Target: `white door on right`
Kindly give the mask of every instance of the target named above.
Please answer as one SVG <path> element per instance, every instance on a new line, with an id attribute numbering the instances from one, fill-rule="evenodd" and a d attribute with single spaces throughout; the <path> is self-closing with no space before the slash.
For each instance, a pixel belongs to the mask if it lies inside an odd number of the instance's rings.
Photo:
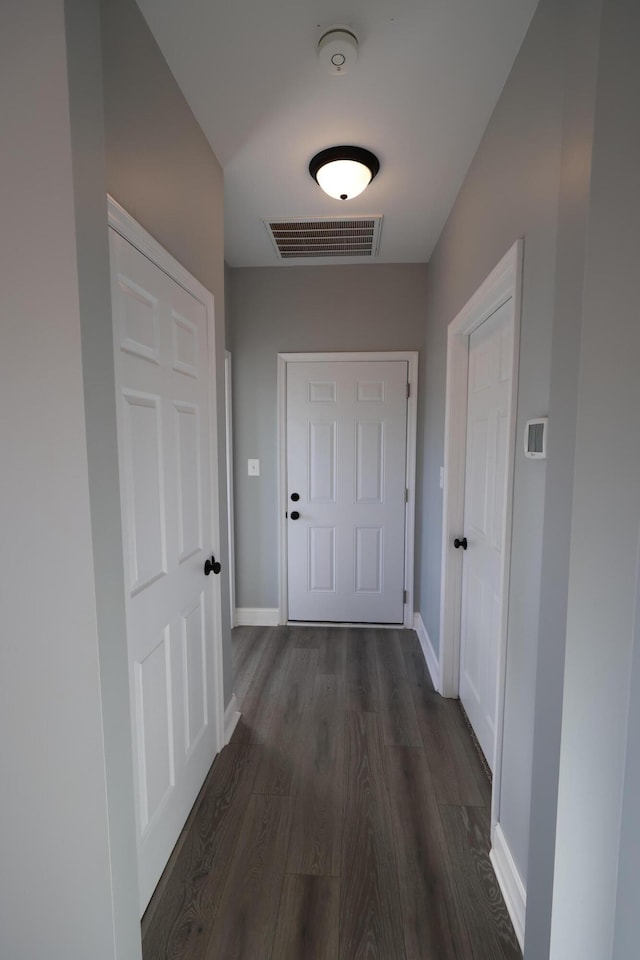
<path id="1" fill-rule="evenodd" d="M 466 544 L 463 556 L 460 663 L 460 698 L 491 769 L 494 764 L 494 745 L 497 702 L 498 663 L 502 609 L 502 561 L 505 529 L 508 438 L 513 357 L 513 306 L 509 300 L 478 327 L 469 337 L 464 525 Z"/>

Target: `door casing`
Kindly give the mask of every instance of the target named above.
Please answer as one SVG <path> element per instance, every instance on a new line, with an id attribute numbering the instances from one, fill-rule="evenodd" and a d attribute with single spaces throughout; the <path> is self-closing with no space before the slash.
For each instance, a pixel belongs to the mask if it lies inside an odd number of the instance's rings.
<path id="1" fill-rule="evenodd" d="M 439 692 L 445 697 L 458 698 L 459 690 L 462 559 L 460 551 L 453 549 L 453 541 L 463 528 L 464 518 L 468 360 L 470 334 L 501 306 L 511 299 L 513 306 L 513 346 L 511 396 L 508 430 L 507 473 L 504 538 L 502 565 L 502 603 L 497 672 L 497 691 L 491 821 L 492 842 L 500 817 L 500 805 L 506 657 L 513 502 L 513 484 L 516 442 L 518 368 L 520 332 L 522 269 L 524 242 L 518 239 L 450 324 L 448 329 L 447 352 L 441 588 L 439 674 Z"/>
<path id="2" fill-rule="evenodd" d="M 228 555 L 230 628 L 236 627 L 235 588 L 235 543 L 234 520 L 234 491 L 233 468 L 233 437 L 232 394 L 232 353 L 226 349 L 225 354 L 225 420 L 226 428 L 225 435 L 226 457 L 228 532 Z"/>
<path id="3" fill-rule="evenodd" d="M 279 522 L 278 527 L 279 613 L 278 622 L 285 625 L 288 621 L 287 552 L 287 526 L 286 522 L 287 498 L 286 400 L 287 364 L 298 362 L 334 362 L 398 360 L 407 362 L 410 388 L 407 411 L 407 446 L 405 474 L 408 499 L 405 514 L 405 569 L 404 588 L 406 592 L 403 625 L 412 629 L 414 625 L 414 557 L 415 522 L 415 487 L 417 424 L 418 351 L 391 351 L 387 352 L 314 353 L 278 353 L 277 384 L 278 422 L 277 446 L 278 450 L 278 500 Z"/>

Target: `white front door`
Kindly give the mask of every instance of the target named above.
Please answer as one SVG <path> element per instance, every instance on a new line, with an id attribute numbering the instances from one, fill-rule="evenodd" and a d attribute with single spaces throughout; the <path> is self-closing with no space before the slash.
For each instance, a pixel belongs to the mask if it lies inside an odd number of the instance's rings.
<path id="1" fill-rule="evenodd" d="M 328 361 L 287 363 L 287 378 L 288 614 L 290 620 L 391 623 L 403 623 L 408 363 L 403 360 L 385 361 Z"/>
<path id="2" fill-rule="evenodd" d="M 140 906 L 143 913 L 219 746 L 218 718 L 220 709 L 215 660 L 221 643 L 219 620 L 220 577 L 203 575 L 204 563 L 217 542 L 217 511 L 211 495 L 211 470 L 217 456 L 210 443 L 210 405 L 215 395 L 210 381 L 206 306 L 110 228 L 110 246 L 119 451 L 123 530 L 130 696 L 133 739 Z"/>
<path id="3" fill-rule="evenodd" d="M 502 562 L 506 514 L 507 455 L 508 451 L 513 353 L 513 305 L 509 300 L 478 327 L 469 338 L 464 526 L 467 547 L 463 556 L 460 673 L 460 698 L 488 762 L 493 770 L 499 651 L 502 610 Z"/>

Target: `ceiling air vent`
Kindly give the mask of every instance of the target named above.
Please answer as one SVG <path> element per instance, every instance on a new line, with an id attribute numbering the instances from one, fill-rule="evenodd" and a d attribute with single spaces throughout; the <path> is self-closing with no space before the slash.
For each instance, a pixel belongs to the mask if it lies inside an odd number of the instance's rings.
<path id="1" fill-rule="evenodd" d="M 280 260 L 315 258 L 376 257 L 378 250 L 383 216 L 369 217 L 328 219 L 309 219 L 269 220 L 263 221 L 272 240 Z"/>

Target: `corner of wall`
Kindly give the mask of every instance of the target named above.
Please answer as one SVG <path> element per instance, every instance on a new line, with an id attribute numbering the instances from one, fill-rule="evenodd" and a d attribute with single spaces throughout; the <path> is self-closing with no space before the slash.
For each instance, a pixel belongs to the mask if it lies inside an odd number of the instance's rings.
<path id="1" fill-rule="evenodd" d="M 436 691 L 440 694 L 440 675 L 439 660 L 426 629 L 422 616 L 420 612 L 414 613 L 414 626 L 429 672 L 433 684 Z"/>

